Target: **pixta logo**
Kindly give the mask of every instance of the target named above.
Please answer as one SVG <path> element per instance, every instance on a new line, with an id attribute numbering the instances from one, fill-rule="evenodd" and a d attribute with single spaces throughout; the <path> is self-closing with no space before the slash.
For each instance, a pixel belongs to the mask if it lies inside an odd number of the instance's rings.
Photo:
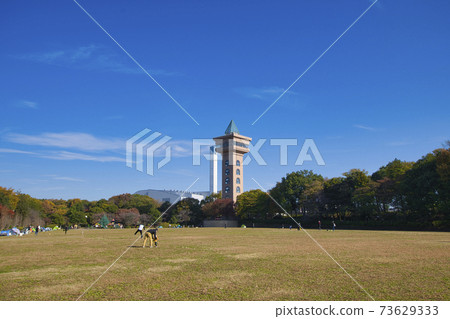
<path id="1" fill-rule="evenodd" d="M 181 156 L 177 152 L 177 144 L 181 142 L 174 141 L 167 143 L 173 138 L 158 132 L 154 132 L 146 128 L 127 140 L 126 145 L 126 165 L 131 168 L 135 163 L 135 168 L 139 171 L 147 174 L 153 176 L 156 170 L 161 168 L 171 161 L 172 154 L 172 150 L 171 146 L 174 146 L 174 156 Z M 266 166 L 268 165 L 261 151 L 264 146 L 270 146 L 278 149 L 278 165 L 283 166 L 288 166 L 288 158 L 296 154 L 294 166 L 301 166 L 306 162 L 314 162 L 320 166 L 324 166 L 325 162 L 320 152 L 313 139 L 305 139 L 303 143 L 296 138 L 273 138 L 271 139 L 259 139 L 251 143 L 244 145 L 236 144 L 236 147 L 246 148 L 248 152 L 242 164 L 247 166 L 254 160 L 258 166 Z M 192 139 L 192 149 L 190 153 L 188 148 L 182 156 L 192 156 L 192 165 L 197 166 L 201 165 L 201 158 L 205 158 L 209 161 L 217 161 L 217 155 L 222 155 L 216 143 L 218 139 Z M 156 162 L 155 158 L 162 158 L 162 159 Z M 146 166 L 144 171 L 144 162 L 146 162 Z M 292 152 L 287 152 L 290 147 Z M 301 144 L 300 151 L 297 150 Z M 135 152 L 135 162 L 133 158 Z M 293 163 L 292 158 L 289 162 Z"/>
<path id="2" fill-rule="evenodd" d="M 146 168 L 145 172 L 149 175 L 153 176 L 155 163 L 154 162 L 155 153 L 163 148 L 165 149 L 165 157 L 157 163 L 157 169 L 161 168 L 171 160 L 171 147 L 164 144 L 173 138 L 167 136 L 163 136 L 159 140 L 155 141 L 158 138 L 163 134 L 159 132 L 153 132 L 152 134 L 148 135 L 152 130 L 146 128 L 126 141 L 126 167 L 133 167 L 133 153 L 136 153 L 136 169 L 139 171 L 144 172 L 144 159 L 146 159 Z"/>
<path id="3" fill-rule="evenodd" d="M 325 162 L 320 152 L 313 139 L 305 139 L 295 160 L 295 166 L 301 166 L 306 162 L 314 162 L 319 166 L 324 166 Z M 273 147 L 279 148 L 278 158 L 280 166 L 288 166 L 288 147 L 294 148 L 300 145 L 297 138 L 273 138 L 269 140 L 269 145 Z M 243 165 L 247 165 L 254 159 L 258 166 L 266 166 L 268 165 L 264 157 L 260 152 L 264 145 L 266 145 L 267 139 L 258 139 L 253 143 L 249 142 L 249 144 L 242 147 L 248 148 L 248 154 L 244 160 Z M 203 157 L 208 160 L 212 160 L 211 153 L 202 151 L 203 147 L 208 146 L 207 151 L 212 146 L 216 145 L 214 141 L 210 139 L 193 139 L 192 162 L 193 167 L 201 164 L 201 158 Z"/>

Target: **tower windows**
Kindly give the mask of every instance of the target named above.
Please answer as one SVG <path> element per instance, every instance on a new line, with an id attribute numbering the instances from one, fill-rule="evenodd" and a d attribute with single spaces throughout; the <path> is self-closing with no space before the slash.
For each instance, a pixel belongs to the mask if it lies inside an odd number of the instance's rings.
<path id="1" fill-rule="evenodd" d="M 225 170 L 225 175 L 229 175 L 230 171 L 228 168 L 226 169 Z"/>
<path id="2" fill-rule="evenodd" d="M 230 181 L 229 177 L 226 177 L 225 182 L 225 184 L 229 184 L 229 179 Z"/>
<path id="3" fill-rule="evenodd" d="M 240 161 L 238 159 L 236 162 L 236 166 L 240 166 Z"/>
<path id="4" fill-rule="evenodd" d="M 237 169 L 236 171 L 236 175 L 240 175 L 240 169 Z"/>
<path id="5" fill-rule="evenodd" d="M 240 184 L 240 178 L 237 178 L 236 180 L 236 184 Z"/>
<path id="6" fill-rule="evenodd" d="M 225 166 L 229 166 L 229 160 L 225 160 Z"/>
<path id="7" fill-rule="evenodd" d="M 240 188 L 239 185 L 236 189 L 236 193 L 240 193 Z"/>
<path id="8" fill-rule="evenodd" d="M 228 187 L 227 185 L 225 188 L 225 193 L 229 193 L 230 189 L 229 185 Z"/>

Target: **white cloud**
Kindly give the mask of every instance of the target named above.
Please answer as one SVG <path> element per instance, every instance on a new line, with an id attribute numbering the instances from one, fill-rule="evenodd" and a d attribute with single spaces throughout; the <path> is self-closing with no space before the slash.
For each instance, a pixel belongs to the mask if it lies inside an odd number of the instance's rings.
<path id="1" fill-rule="evenodd" d="M 4 148 L 0 148 L 0 153 L 12 153 L 34 155 L 35 157 L 58 160 L 79 160 L 103 162 L 125 162 L 125 157 L 112 156 L 104 153 L 113 152 L 119 154 L 125 151 L 125 140 L 114 138 L 101 138 L 86 133 L 70 132 L 64 133 L 43 133 L 38 135 L 16 134 L 9 134 L 4 138 L 9 142 L 27 145 L 39 146 L 44 147 L 60 148 L 63 150 L 57 151 L 48 149 L 40 151 L 24 151 L 16 149 Z M 171 140 L 155 151 L 153 155 L 156 157 L 165 157 L 167 147 L 171 147 L 171 157 L 176 158 L 192 156 L 192 140 Z M 89 154 L 75 152 L 73 150 L 88 152 L 92 152 Z"/>
<path id="2" fill-rule="evenodd" d="M 123 116 L 121 115 L 110 115 L 112 116 L 108 116 L 103 119 L 105 120 L 119 120 L 123 119 Z"/>
<path id="3" fill-rule="evenodd" d="M 55 180 L 69 181 L 78 182 L 84 182 L 84 180 L 82 179 L 70 177 L 62 176 L 57 176 L 52 178 Z"/>
<path id="4" fill-rule="evenodd" d="M 32 155 L 37 153 L 32 152 L 19 150 L 15 149 L 1 148 L 0 149 L 0 153 L 9 153 L 26 154 L 30 154 Z"/>
<path id="5" fill-rule="evenodd" d="M 369 131 L 376 131 L 376 129 L 372 127 L 367 126 L 358 124 L 354 124 L 356 125 L 352 125 L 356 128 L 357 128 Z"/>
<path id="6" fill-rule="evenodd" d="M 159 148 L 155 151 L 154 156 L 160 157 L 164 157 L 165 155 L 166 150 L 169 146 L 171 149 L 171 156 L 174 157 L 188 157 L 192 155 L 192 141 L 184 140 L 177 140 L 173 141 L 170 141 L 165 144 Z"/>
<path id="7" fill-rule="evenodd" d="M 389 146 L 397 147 L 400 146 L 405 146 L 414 144 L 412 142 L 402 141 L 393 141 L 395 142 L 390 142 L 386 144 Z"/>
<path id="8" fill-rule="evenodd" d="M 245 97 L 263 100 L 269 99 L 273 99 L 277 97 L 282 94 L 285 90 L 285 89 L 275 86 L 273 87 L 268 87 L 258 88 L 250 87 L 236 88 L 235 91 L 241 95 Z M 288 91 L 285 95 L 295 95 L 296 93 L 292 91 Z"/>
<path id="9" fill-rule="evenodd" d="M 43 133 L 39 135 L 13 134 L 8 134 L 5 139 L 10 142 L 27 145 L 33 145 L 74 149 L 85 151 L 98 151 L 117 150 L 125 148 L 125 141 L 117 138 L 99 138 L 87 133 L 71 132 L 65 132 L 63 133 Z"/>
<path id="10" fill-rule="evenodd" d="M 64 133 L 43 133 L 39 135 L 14 134 L 10 134 L 5 137 L 7 141 L 20 144 L 53 147 L 69 149 L 74 149 L 91 152 L 112 151 L 125 150 L 125 140 L 114 138 L 99 138 L 87 133 L 71 132 L 66 132 Z M 171 140 L 155 151 L 154 156 L 165 156 L 165 149 L 170 146 L 173 157 L 184 157 L 191 156 L 192 152 L 192 141 L 188 140 Z M 2 149 L 6 152 L 6 150 L 11 153 L 26 153 L 28 152 L 9 149 Z"/>
<path id="11" fill-rule="evenodd" d="M 110 156 L 97 156 L 79 153 L 70 152 L 66 151 L 63 151 L 59 152 L 55 152 L 47 154 L 39 154 L 39 157 L 44 158 L 58 160 L 82 160 L 86 161 L 107 162 L 125 162 L 125 159 L 120 157 Z"/>
<path id="12" fill-rule="evenodd" d="M 49 159 L 60 160 L 80 160 L 102 162 L 124 162 L 125 160 L 124 158 L 115 156 L 109 156 L 91 155 L 85 154 L 66 151 L 50 152 L 35 152 L 25 151 L 13 149 L 0 148 L 0 153 L 8 153 L 19 154 L 32 155 L 36 157 Z M 70 179 L 64 178 L 66 180 Z"/>
<path id="13" fill-rule="evenodd" d="M 17 107 L 27 108 L 36 109 L 37 109 L 37 103 L 32 101 L 26 100 L 21 100 L 17 103 Z"/>
<path id="14" fill-rule="evenodd" d="M 140 74 L 143 72 L 124 56 L 120 56 L 113 54 L 105 47 L 92 44 L 87 46 L 83 46 L 73 49 L 58 50 L 49 52 L 43 52 L 24 54 L 15 57 L 19 59 L 42 63 L 58 66 L 83 69 L 108 71 L 112 72 L 132 74 Z M 179 75 L 177 72 L 170 72 L 159 69 L 151 69 L 147 68 L 148 72 L 153 75 L 164 75 L 168 76 Z"/>

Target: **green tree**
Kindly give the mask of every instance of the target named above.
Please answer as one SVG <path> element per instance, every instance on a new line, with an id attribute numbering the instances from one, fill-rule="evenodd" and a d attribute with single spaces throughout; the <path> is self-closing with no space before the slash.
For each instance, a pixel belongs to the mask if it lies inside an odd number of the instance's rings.
<path id="1" fill-rule="evenodd" d="M 366 186 L 370 181 L 370 178 L 367 171 L 365 170 L 355 169 L 351 169 L 351 170 L 342 174 L 344 175 L 346 179 L 345 180 L 349 187 L 353 190 L 357 188 Z"/>
<path id="2" fill-rule="evenodd" d="M 66 216 L 69 222 L 70 223 L 74 225 L 85 225 L 87 224 L 87 220 L 85 216 L 86 216 L 84 211 L 77 210 L 77 208 L 75 205 L 74 207 L 70 207 L 67 213 L 66 212 Z"/>
<path id="3" fill-rule="evenodd" d="M 325 208 L 326 215 L 327 215 L 333 218 L 337 218 L 342 219 L 351 206 L 351 198 L 352 194 L 351 190 L 349 186 L 346 182 L 345 178 L 341 177 L 338 177 L 329 179 L 324 182 Z"/>
<path id="4" fill-rule="evenodd" d="M 273 217 L 270 210 L 270 204 L 272 200 L 270 198 L 266 193 L 258 189 L 245 192 L 238 196 L 236 204 L 236 215 L 240 218 L 246 220 L 266 220 L 269 218 Z"/>
<path id="5" fill-rule="evenodd" d="M 222 193 L 220 190 L 218 193 L 214 193 L 209 195 L 203 200 L 201 202 L 202 207 L 205 204 L 215 201 L 217 199 L 221 199 L 222 197 Z"/>
<path id="6" fill-rule="evenodd" d="M 149 196 L 137 194 L 132 194 L 131 197 L 130 201 L 127 203 L 125 208 L 131 209 L 132 208 L 136 208 L 139 212 L 141 214 L 147 214 L 151 216 L 155 216 L 159 215 L 158 213 L 158 209 L 156 209 L 160 206 L 158 202 Z"/>
<path id="7" fill-rule="evenodd" d="M 108 219 L 105 213 L 101 218 L 99 222 L 99 224 L 100 224 L 102 228 L 106 228 L 110 221 Z"/>
<path id="8" fill-rule="evenodd" d="M 437 220 L 449 220 L 450 196 L 450 187 L 448 181 L 450 162 L 450 149 L 438 149 L 426 155 L 416 162 L 410 170 L 406 172 L 405 177 L 402 183 L 402 189 L 406 195 L 406 201 L 409 209 L 413 215 L 421 221 L 426 222 Z"/>
<path id="9" fill-rule="evenodd" d="M 132 195 L 128 193 L 124 193 L 126 194 L 122 194 L 114 196 L 108 199 L 108 202 L 112 203 L 120 209 L 123 208 L 130 208 L 128 204 L 131 200 L 132 199 Z"/>
<path id="10" fill-rule="evenodd" d="M 176 218 L 174 215 L 176 212 L 174 205 L 167 201 L 164 201 L 158 208 L 159 214 L 162 214 L 161 220 L 165 222 L 173 223 L 177 223 L 175 222 L 171 221 L 173 215 L 174 217 L 175 220 Z"/>
<path id="11" fill-rule="evenodd" d="M 57 225 L 61 226 L 65 224 L 66 224 L 66 220 L 65 220 L 64 216 L 63 216 L 59 214 L 52 214 L 50 217 L 51 223 Z"/>
<path id="12" fill-rule="evenodd" d="M 175 208 L 177 221 L 181 224 L 185 225 L 190 224 L 197 225 L 201 225 L 204 218 L 203 212 L 201 209 L 200 203 L 197 199 L 191 198 L 187 198 L 182 200 L 177 203 Z"/>
<path id="13" fill-rule="evenodd" d="M 379 211 L 386 214 L 390 208 L 400 211 L 405 211 L 405 196 L 402 191 L 401 184 L 405 176 L 406 172 L 412 168 L 414 162 L 400 161 L 398 158 L 393 160 L 372 174 L 371 179 L 380 184 L 376 192 L 376 197 Z"/>
<path id="14" fill-rule="evenodd" d="M 315 181 L 323 182 L 323 176 L 314 173 L 310 170 L 303 170 L 301 171 L 293 172 L 286 175 L 270 192 L 271 196 L 289 212 L 295 215 L 301 213 L 306 214 L 306 203 L 308 199 L 305 190 Z"/>
<path id="15" fill-rule="evenodd" d="M 376 193 L 379 183 L 372 181 L 368 181 L 368 183 L 355 189 L 352 195 L 352 203 L 356 213 L 360 220 L 370 220 L 377 211 Z"/>
<path id="16" fill-rule="evenodd" d="M 439 202 L 438 209 L 441 214 L 442 219 L 445 219 L 450 225 L 450 161 L 450 141 L 446 141 L 447 148 L 439 149 L 435 151 L 436 159 L 436 170 L 439 176 L 439 184 L 438 188 L 439 196 Z"/>
<path id="17" fill-rule="evenodd" d="M 15 212 L 19 215 L 21 219 L 21 223 L 23 224 L 26 218 L 31 216 L 32 214 L 34 218 L 39 218 L 44 211 L 41 201 L 38 200 L 31 197 L 30 195 L 26 194 L 20 194 L 18 195 L 19 199 L 16 208 Z"/>
<path id="18" fill-rule="evenodd" d="M 415 162 L 410 162 L 402 161 L 398 159 L 394 159 L 394 160 L 390 162 L 386 165 L 381 167 L 371 176 L 372 180 L 377 181 L 381 180 L 385 178 L 388 178 L 392 180 L 398 180 L 402 178 L 407 171 L 411 169 Z"/>
<path id="19" fill-rule="evenodd" d="M 315 214 L 317 215 L 321 213 L 324 209 L 325 202 L 324 193 L 324 180 L 318 179 L 306 185 L 304 192 L 304 206 L 307 212 L 311 214 Z"/>

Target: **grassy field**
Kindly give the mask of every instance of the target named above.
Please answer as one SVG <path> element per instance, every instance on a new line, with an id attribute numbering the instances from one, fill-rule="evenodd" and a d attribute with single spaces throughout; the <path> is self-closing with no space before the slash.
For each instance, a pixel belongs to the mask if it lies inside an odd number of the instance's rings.
<path id="1" fill-rule="evenodd" d="M 82 300 L 370 300 L 367 295 L 302 231 L 283 229 L 163 229 L 159 231 L 159 247 L 142 249 L 141 239 L 83 296 Z M 450 233 L 366 231 L 327 231 L 309 230 L 312 236 L 377 300 L 450 300 Z M 76 300 L 104 270 L 132 244 L 135 238 L 133 229 L 118 230 L 71 230 L 65 236 L 63 230 L 20 237 L 0 237 L 0 300 Z"/>

